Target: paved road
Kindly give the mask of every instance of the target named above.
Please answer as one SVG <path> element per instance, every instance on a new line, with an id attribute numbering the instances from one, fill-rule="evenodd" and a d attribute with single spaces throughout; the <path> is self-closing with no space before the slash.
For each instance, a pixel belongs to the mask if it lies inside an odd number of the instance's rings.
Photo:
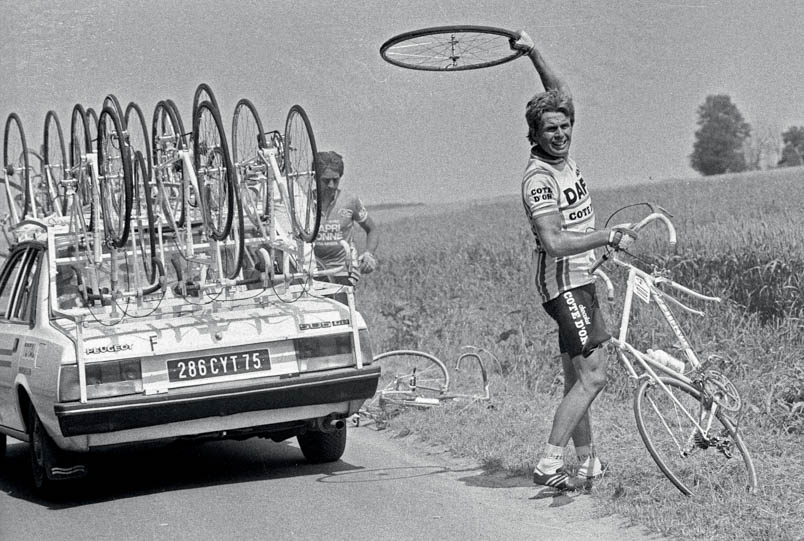
<path id="1" fill-rule="evenodd" d="M 626 541 L 653 539 L 638 528 L 626 528 L 624 520 L 616 517 L 597 518 L 589 495 L 563 500 L 542 494 L 524 478 L 502 479 L 487 476 L 477 467 L 413 445 L 367 427 L 350 428 L 348 448 L 341 462 L 321 466 L 306 464 L 294 440 L 277 444 L 269 441 L 221 442 L 121 452 L 99 457 L 93 473 L 74 497 L 56 503 L 37 500 L 27 487 L 27 445 L 12 440 L 0 482 L 0 540 L 76 540 L 209 539 L 412 540 L 454 540 L 585 539 Z"/>

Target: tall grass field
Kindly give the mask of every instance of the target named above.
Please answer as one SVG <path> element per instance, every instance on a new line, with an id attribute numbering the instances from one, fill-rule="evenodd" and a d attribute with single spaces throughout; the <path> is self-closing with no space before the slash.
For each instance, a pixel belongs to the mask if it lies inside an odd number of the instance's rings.
<path id="1" fill-rule="evenodd" d="M 632 408 L 632 384 L 612 354 L 608 385 L 592 406 L 597 453 L 610 464 L 609 474 L 591 489 L 602 514 L 618 513 L 661 534 L 688 539 L 804 539 L 804 300 L 801 293 L 804 270 L 804 167 L 688 180 L 674 180 L 609 190 L 591 188 L 599 228 L 614 211 L 632 203 L 650 202 L 671 212 L 678 232 L 678 250 L 670 252 L 660 223 L 641 234 L 637 246 L 638 265 L 649 265 L 653 257 L 666 262 L 673 280 L 704 293 L 723 297 L 722 304 L 686 301 L 707 313 L 704 318 L 674 310 L 699 355 L 730 376 L 745 400 L 738 424 L 753 456 L 760 484 L 756 493 L 682 495 L 659 471 L 638 436 Z M 530 282 L 530 257 L 534 242 L 518 195 L 483 203 L 380 209 L 371 213 L 381 229 L 380 268 L 358 285 L 357 304 L 372 328 L 374 354 L 395 349 L 418 349 L 438 356 L 452 368 L 463 347 L 470 345 L 489 351 L 490 402 L 456 402 L 426 410 L 408 411 L 391 419 L 389 429 L 399 436 L 415 437 L 479 461 L 490 474 L 529 477 L 545 443 L 563 387 L 555 324 L 544 312 Z M 645 304 L 633 320 L 630 340 L 643 349 L 657 343 L 672 351 L 669 331 Z M 621 305 L 605 300 L 605 290 L 598 288 L 610 332 L 618 327 Z M 451 372 L 456 385 L 464 390 L 479 386 L 476 372 Z M 643 205 L 618 212 L 611 223 L 630 222 L 647 213 Z M 625 278 L 616 267 L 605 267 L 621 293 Z M 571 461 L 574 454 L 570 443 L 565 456 Z"/>

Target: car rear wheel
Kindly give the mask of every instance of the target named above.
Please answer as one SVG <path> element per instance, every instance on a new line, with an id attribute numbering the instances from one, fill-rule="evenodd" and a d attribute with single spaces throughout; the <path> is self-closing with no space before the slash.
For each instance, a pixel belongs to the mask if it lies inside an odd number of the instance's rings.
<path id="1" fill-rule="evenodd" d="M 345 450 L 347 435 L 346 426 L 330 432 L 316 431 L 308 431 L 303 434 L 298 435 L 297 439 L 302 452 L 309 463 L 320 463 L 333 462 L 339 460 L 343 454 Z"/>
<path id="2" fill-rule="evenodd" d="M 4 461 L 5 457 L 6 451 L 7 438 L 5 434 L 0 434 L 0 465 L 2 465 Z"/>
<path id="3" fill-rule="evenodd" d="M 33 487 L 38 494 L 43 495 L 50 495 L 53 491 L 54 481 L 48 477 L 47 472 L 51 468 L 55 449 L 55 444 L 47 433 L 33 406 L 29 405 L 29 423 L 31 439 L 29 449 Z"/>

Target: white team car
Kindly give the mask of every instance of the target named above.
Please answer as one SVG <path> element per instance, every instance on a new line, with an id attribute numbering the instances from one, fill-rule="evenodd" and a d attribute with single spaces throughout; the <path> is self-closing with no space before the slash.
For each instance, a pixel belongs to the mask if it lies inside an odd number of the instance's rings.
<path id="1" fill-rule="evenodd" d="M 57 257 L 53 233 L 43 222 L 27 221 L 16 227 L 17 239 L 0 272 L 0 462 L 5 453 L 7 435 L 29 443 L 34 487 L 43 492 L 53 488 L 54 481 L 86 476 L 88 452 L 112 446 L 188 438 L 195 440 L 260 436 L 278 441 L 296 436 L 304 456 L 313 463 L 339 460 L 346 442 L 345 418 L 357 412 L 363 401 L 375 393 L 381 369 L 373 364 L 367 326 L 351 301 L 347 305 L 303 289 L 238 289 L 223 291 L 214 302 L 193 302 L 191 297 L 175 295 L 169 290 L 103 306 L 87 303 L 86 288 L 76 283 L 81 276 Z"/>

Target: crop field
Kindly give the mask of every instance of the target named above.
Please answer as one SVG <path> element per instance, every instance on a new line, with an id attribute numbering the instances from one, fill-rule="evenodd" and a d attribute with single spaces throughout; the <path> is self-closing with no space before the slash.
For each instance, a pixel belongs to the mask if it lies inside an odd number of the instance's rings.
<path id="1" fill-rule="evenodd" d="M 804 167 L 698 179 L 665 181 L 625 188 L 592 191 L 599 228 L 618 207 L 648 201 L 671 212 L 680 240 L 674 254 L 661 242 L 663 231 L 660 225 L 640 236 L 637 255 L 647 264 L 653 256 L 667 261 L 673 279 L 702 293 L 724 297 L 721 304 L 690 303 L 707 313 L 705 318 L 676 312 L 699 355 L 730 376 L 745 401 L 739 422 L 757 468 L 761 488 L 754 494 L 703 494 L 685 498 L 662 475 L 639 439 L 632 411 L 632 386 L 612 355 L 608 385 L 592 407 L 598 454 L 612 465 L 609 475 L 591 489 L 603 513 L 617 512 L 664 535 L 694 539 L 801 539 L 804 531 L 804 301 L 801 294 L 804 271 L 804 211 Z M 391 420 L 390 429 L 479 460 L 490 474 L 528 477 L 542 449 L 563 387 L 555 328 L 529 284 L 532 237 L 518 195 L 485 203 L 457 204 L 442 208 L 418 207 L 380 210 L 372 214 L 381 228 L 380 271 L 364 279 L 357 292 L 358 305 L 372 327 L 374 353 L 400 348 L 424 350 L 453 365 L 465 345 L 483 347 L 497 358 L 490 360 L 491 402 L 455 403 L 431 410 L 407 412 Z M 633 342 L 644 349 L 668 336 L 654 313 L 643 309 L 633 321 Z M 621 308 L 617 302 L 602 301 L 610 329 L 616 328 Z M 645 206 L 619 212 L 611 223 L 629 222 L 647 213 Z M 470 388 L 479 384 L 463 372 L 453 374 L 459 386 Z M 622 275 L 613 267 L 606 268 L 618 289 L 624 287 Z"/>

